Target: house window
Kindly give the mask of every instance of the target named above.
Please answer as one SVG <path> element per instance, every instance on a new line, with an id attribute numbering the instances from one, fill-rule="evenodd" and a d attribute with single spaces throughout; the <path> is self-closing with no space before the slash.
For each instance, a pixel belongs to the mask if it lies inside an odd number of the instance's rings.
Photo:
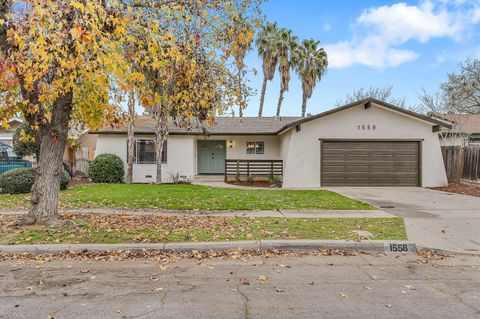
<path id="1" fill-rule="evenodd" d="M 247 142 L 247 154 L 264 154 L 264 141 L 255 141 L 253 142 Z"/>
<path id="2" fill-rule="evenodd" d="M 155 140 L 142 139 L 144 140 L 135 140 L 134 147 L 134 164 L 156 164 L 155 145 Z M 162 163 L 167 163 L 167 141 L 165 141 L 163 146 L 162 155 Z"/>

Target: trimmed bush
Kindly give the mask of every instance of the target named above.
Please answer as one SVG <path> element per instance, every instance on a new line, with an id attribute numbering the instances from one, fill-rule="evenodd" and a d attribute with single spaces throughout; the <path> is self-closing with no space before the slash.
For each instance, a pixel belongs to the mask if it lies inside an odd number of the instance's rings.
<path id="1" fill-rule="evenodd" d="M 118 183 L 123 182 L 124 174 L 124 164 L 122 160 L 117 155 L 111 154 L 100 154 L 91 162 L 89 167 L 88 174 L 92 181 L 96 183 Z"/>
<path id="2" fill-rule="evenodd" d="M 0 193 L 7 194 L 14 194 L 27 193 L 31 192 L 31 189 L 35 180 L 36 172 L 36 168 L 18 168 L 16 169 L 10 170 L 5 173 L 0 175 Z M 60 183 L 60 189 L 63 190 L 67 189 L 70 178 L 69 174 L 66 171 L 62 170 L 61 178 Z"/>

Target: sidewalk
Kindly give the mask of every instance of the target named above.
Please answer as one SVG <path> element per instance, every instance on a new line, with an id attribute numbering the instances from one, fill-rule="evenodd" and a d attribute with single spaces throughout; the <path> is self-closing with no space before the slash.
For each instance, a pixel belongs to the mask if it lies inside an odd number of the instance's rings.
<path id="1" fill-rule="evenodd" d="M 71 208 L 67 209 L 60 209 L 60 213 L 100 214 L 118 214 L 141 215 L 176 216 L 188 215 L 207 216 L 242 217 L 262 217 L 307 218 L 393 218 L 397 216 L 380 210 L 279 210 L 257 211 L 246 210 L 234 211 L 229 210 L 225 211 L 176 210 L 160 209 L 142 209 L 120 208 L 94 208 L 88 209 Z M 22 214 L 26 214 L 28 210 L 11 210 L 7 211 L 0 211 L 0 215 Z"/>

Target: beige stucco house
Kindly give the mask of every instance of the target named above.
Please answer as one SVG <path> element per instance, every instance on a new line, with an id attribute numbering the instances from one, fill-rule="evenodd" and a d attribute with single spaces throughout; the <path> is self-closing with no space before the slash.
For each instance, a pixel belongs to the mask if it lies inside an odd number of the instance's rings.
<path id="1" fill-rule="evenodd" d="M 293 117 L 268 117 L 256 118 L 220 117 L 215 125 L 202 127 L 198 125 L 188 130 L 171 125 L 166 149 L 163 155 L 163 176 L 168 183 L 170 174 L 179 174 L 192 179 L 212 174 L 224 175 L 226 170 L 230 177 L 238 171 L 246 175 L 247 166 L 249 175 L 266 174 L 270 171 L 282 176 L 284 187 L 363 186 L 420 186 L 427 187 L 442 186 L 447 184 L 438 135 L 442 131 L 451 127 L 448 123 L 419 114 L 373 99 L 366 99 L 316 115 L 303 118 Z M 150 118 L 140 117 L 135 121 L 135 149 L 134 182 L 148 183 L 155 181 L 154 124 Z M 109 153 L 117 154 L 126 164 L 127 154 L 127 136 L 125 127 L 103 129 L 93 134 L 97 135 L 96 154 Z"/>

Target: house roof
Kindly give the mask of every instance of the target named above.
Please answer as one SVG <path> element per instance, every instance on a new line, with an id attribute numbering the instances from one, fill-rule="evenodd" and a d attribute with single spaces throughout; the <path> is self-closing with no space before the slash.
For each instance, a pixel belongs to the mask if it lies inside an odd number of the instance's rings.
<path id="1" fill-rule="evenodd" d="M 434 116 L 452 123 L 452 130 L 459 133 L 480 134 L 480 114 L 446 114 L 442 115 L 434 115 Z"/>
<path id="2" fill-rule="evenodd" d="M 388 103 L 371 98 L 366 98 L 316 115 L 305 117 L 221 117 L 217 117 L 215 125 L 211 125 L 204 123 L 205 133 L 211 135 L 276 135 L 296 126 L 306 122 L 326 116 L 360 105 L 367 107 L 369 103 L 373 103 L 382 107 L 431 124 L 438 127 L 452 128 L 451 124 L 445 121 L 434 118 L 392 105 Z M 148 116 L 139 116 L 134 120 L 135 134 L 155 134 L 155 120 Z M 191 129 L 182 128 L 171 122 L 169 130 L 169 134 L 176 135 L 203 135 L 204 132 L 201 124 L 192 122 Z M 127 132 L 126 122 L 124 125 L 117 127 L 106 127 L 91 133 L 106 134 L 123 134 Z"/>
<path id="3" fill-rule="evenodd" d="M 300 119 L 300 117 L 217 117 L 215 125 L 203 124 L 207 134 L 214 135 L 274 135 L 286 125 Z M 155 134 L 155 120 L 148 116 L 139 116 L 134 119 L 135 134 Z M 201 123 L 192 123 L 190 129 L 180 127 L 171 122 L 169 130 L 169 134 L 176 135 L 184 135 L 188 134 L 195 135 L 204 135 Z M 103 134 L 115 134 L 127 132 L 127 127 L 125 123 L 124 125 L 117 127 L 105 127 L 94 133 Z"/>
<path id="4" fill-rule="evenodd" d="M 389 103 L 371 98 L 367 98 L 351 103 L 308 117 L 302 118 L 296 121 L 290 123 L 285 126 L 279 133 L 293 127 L 309 121 L 333 114 L 360 105 L 368 105 L 368 103 L 373 103 L 380 106 L 393 111 L 401 113 L 406 115 L 429 123 L 435 126 L 439 126 L 447 128 L 451 128 L 453 126 L 451 124 L 425 115 L 402 108 L 396 106 Z"/>

